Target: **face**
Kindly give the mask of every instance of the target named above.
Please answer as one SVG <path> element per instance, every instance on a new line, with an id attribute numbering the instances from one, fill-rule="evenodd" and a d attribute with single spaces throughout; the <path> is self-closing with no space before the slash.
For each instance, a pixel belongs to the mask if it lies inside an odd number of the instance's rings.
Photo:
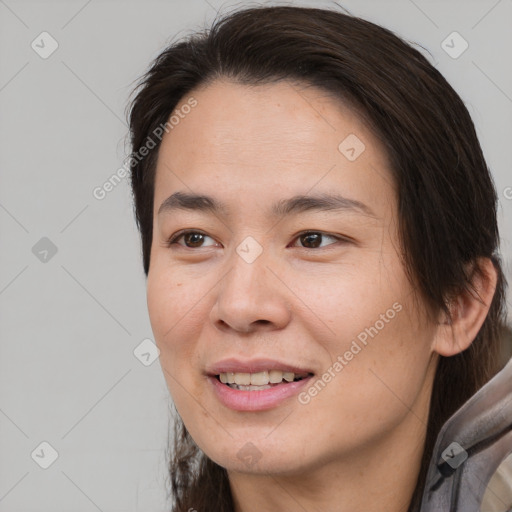
<path id="1" fill-rule="evenodd" d="M 417 439 L 425 424 L 431 388 L 434 329 L 426 322 L 400 260 L 397 227 L 396 193 L 383 145 L 352 111 L 318 89 L 301 87 L 287 82 L 254 87 L 219 81 L 194 91 L 195 107 L 183 108 L 190 98 L 184 98 L 176 109 L 183 115 L 162 140 L 156 171 L 153 238 L 147 288 L 149 314 L 166 381 L 178 411 L 195 442 L 215 462 L 234 472 L 296 474 L 357 457 L 388 439 Z"/>

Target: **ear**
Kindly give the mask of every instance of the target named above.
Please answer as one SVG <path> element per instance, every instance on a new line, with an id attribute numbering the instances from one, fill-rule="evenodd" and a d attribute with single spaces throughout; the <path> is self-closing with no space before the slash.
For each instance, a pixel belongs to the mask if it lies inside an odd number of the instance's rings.
<path id="1" fill-rule="evenodd" d="M 432 350 L 440 355 L 447 357 L 455 355 L 467 349 L 476 337 L 487 316 L 494 294 L 497 282 L 497 272 L 490 258 L 479 258 L 477 263 L 473 265 L 471 270 L 473 290 L 463 292 L 451 300 L 449 306 L 451 314 L 451 320 L 445 313 L 441 313 L 440 322 L 432 346 Z"/>

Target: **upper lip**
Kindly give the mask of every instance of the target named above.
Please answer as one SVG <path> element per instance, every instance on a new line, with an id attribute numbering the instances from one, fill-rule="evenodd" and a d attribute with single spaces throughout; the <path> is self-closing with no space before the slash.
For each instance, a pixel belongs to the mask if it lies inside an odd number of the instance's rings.
<path id="1" fill-rule="evenodd" d="M 234 358 L 228 358 L 217 362 L 209 366 L 206 371 L 208 375 L 215 376 L 224 373 L 256 373 L 271 370 L 280 370 L 286 372 L 291 372 L 300 375 L 314 374 L 311 370 L 297 365 L 292 365 L 277 360 L 260 358 L 256 359 L 243 360 Z"/>

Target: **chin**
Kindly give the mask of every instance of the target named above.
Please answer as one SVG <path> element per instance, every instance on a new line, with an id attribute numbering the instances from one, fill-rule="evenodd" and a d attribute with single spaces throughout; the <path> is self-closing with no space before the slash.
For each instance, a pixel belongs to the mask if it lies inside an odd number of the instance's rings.
<path id="1" fill-rule="evenodd" d="M 238 439 L 229 438 L 225 444 L 217 444 L 213 446 L 204 446 L 203 452 L 217 464 L 229 471 L 241 473 L 266 475 L 270 474 L 291 475 L 300 471 L 304 461 L 298 462 L 297 455 L 300 450 L 299 446 L 295 446 L 291 443 L 284 443 L 282 438 L 271 440 L 264 437 L 269 434 L 267 429 L 253 441 L 249 441 L 250 437 L 246 435 Z"/>

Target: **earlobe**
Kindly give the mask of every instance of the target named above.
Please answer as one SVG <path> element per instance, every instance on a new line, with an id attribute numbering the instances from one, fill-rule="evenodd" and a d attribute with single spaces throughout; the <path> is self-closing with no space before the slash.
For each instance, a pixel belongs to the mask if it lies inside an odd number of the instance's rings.
<path id="1" fill-rule="evenodd" d="M 472 278 L 472 289 L 464 291 L 450 301 L 449 306 L 451 317 L 443 313 L 441 317 L 433 344 L 433 350 L 442 356 L 449 357 L 457 354 L 467 349 L 476 337 L 487 316 L 495 292 L 497 281 L 497 273 L 493 263 L 489 258 L 479 258 L 477 264 L 473 265 Z"/>

